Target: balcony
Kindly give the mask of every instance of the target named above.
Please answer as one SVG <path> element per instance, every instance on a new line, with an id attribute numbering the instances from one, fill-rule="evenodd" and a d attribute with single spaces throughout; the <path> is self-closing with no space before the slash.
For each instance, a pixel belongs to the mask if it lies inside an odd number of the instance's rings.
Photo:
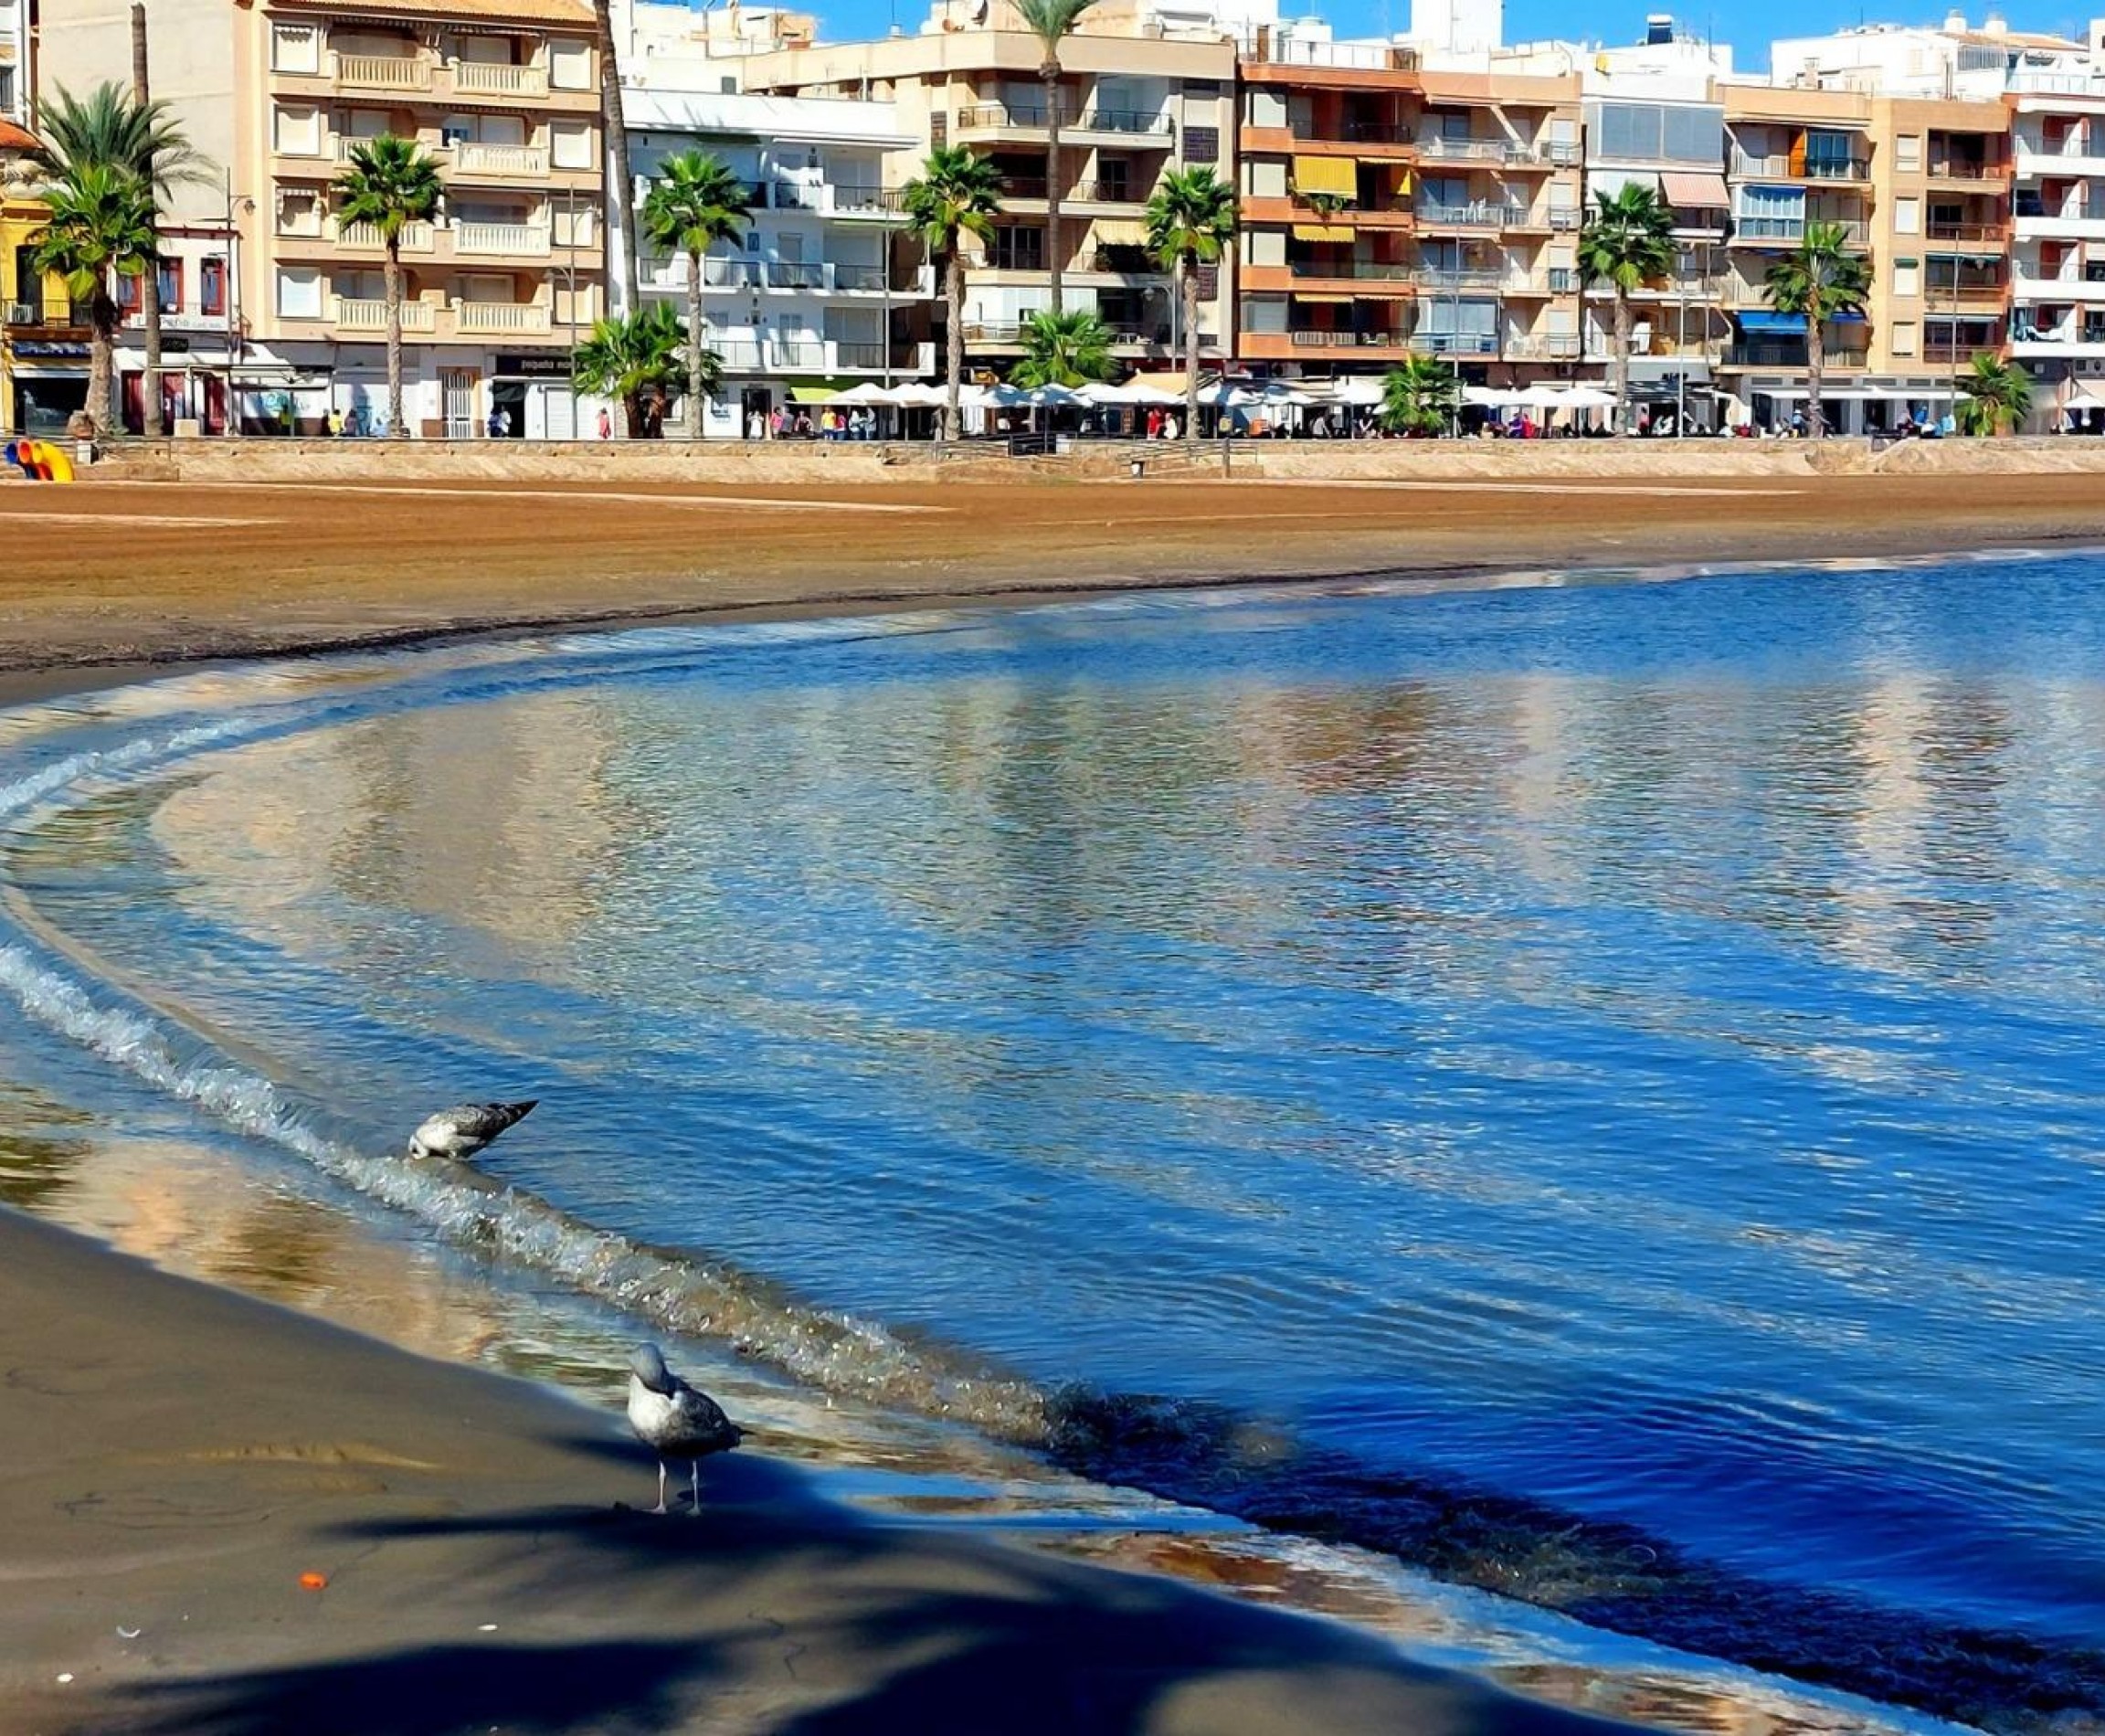
<path id="1" fill-rule="evenodd" d="M 1583 158 L 1577 142 L 1552 141 L 1520 142 L 1488 138 L 1462 138 L 1431 133 L 1415 141 L 1422 158 L 1430 163 L 1469 163 L 1504 167 L 1550 168 L 1577 165 Z"/>
<path id="2" fill-rule="evenodd" d="M 1787 154 L 1758 154 L 1737 151 L 1732 153 L 1730 173 L 1735 176 L 1762 180 L 1822 182 L 1868 182 L 1871 175 L 1867 157 L 1829 158 L 1793 157 Z"/>
<path id="3" fill-rule="evenodd" d="M 1285 333 L 1296 349 L 1357 348 L 1395 348 L 1406 345 L 1408 335 L 1399 329 L 1351 330 L 1329 330 L 1304 329 Z"/>
<path id="4" fill-rule="evenodd" d="M 2007 166 L 2002 163 L 1982 159 L 1932 155 L 1927 163 L 1927 174 L 1930 180 L 1961 187 L 2000 187 L 2007 171 Z"/>
<path id="5" fill-rule="evenodd" d="M 822 261 L 773 261 L 708 255 L 703 259 L 703 284 L 705 291 L 792 292 L 799 291 L 856 296 L 889 296 L 902 300 L 924 298 L 934 292 L 934 272 L 926 263 L 917 265 L 903 282 L 882 265 Z M 644 258 L 642 287 L 654 292 L 683 292 L 687 280 L 684 256 Z"/>
<path id="6" fill-rule="evenodd" d="M 2001 222 L 1940 221 L 1932 219 L 1924 227 L 1927 240 L 1961 244 L 2000 251 L 2007 239 L 2008 227 Z"/>
<path id="7" fill-rule="evenodd" d="M 1295 279 L 1364 281 L 1409 284 L 1418 281 L 1418 270 L 1407 264 L 1349 259 L 1330 261 L 1301 259 L 1288 261 L 1289 271 Z"/>
<path id="8" fill-rule="evenodd" d="M 1748 217 L 1735 215 L 1730 245 L 1760 248 L 1800 246 L 1810 225 L 1840 228 L 1845 244 L 1863 244 L 1866 226 L 1861 220 L 1810 217 Z"/>
<path id="9" fill-rule="evenodd" d="M 1239 46 L 1240 57 L 1253 67 L 1274 66 L 1362 71 L 1417 71 L 1421 58 L 1415 48 L 1373 44 L 1305 39 L 1275 28 L 1244 39 Z"/>
<path id="10" fill-rule="evenodd" d="M 2019 134 L 2015 143 L 2014 167 L 2019 178 L 2105 175 L 2105 152 L 2093 151 L 2089 139 L 2083 133 L 2075 133 L 2054 144 L 2030 141 Z"/>
<path id="11" fill-rule="evenodd" d="M 474 141 L 462 141 L 452 147 L 456 170 L 460 175 L 512 179 L 545 177 L 549 172 L 549 153 L 545 147 L 489 143 Z"/>
<path id="12" fill-rule="evenodd" d="M 545 100 L 551 92 L 547 69 L 534 66 L 490 64 L 459 60 L 450 69 L 454 91 L 459 95 Z"/>
<path id="13" fill-rule="evenodd" d="M 341 330 L 358 333 L 386 333 L 387 324 L 386 300 L 337 298 L 335 302 L 334 323 Z M 400 307 L 401 329 L 405 333 L 430 334 L 437 330 L 436 305 L 421 300 L 406 300 Z"/>
<path id="14" fill-rule="evenodd" d="M 1412 353 L 1442 356 L 1497 356 L 1499 353 L 1499 338 L 1496 333 L 1465 333 L 1434 332 L 1422 330 L 1410 333 L 1408 343 Z"/>
<path id="15" fill-rule="evenodd" d="M 369 223 L 350 223 L 335 228 L 334 241 L 337 248 L 345 251 L 384 254 L 386 243 L 378 227 Z M 436 248 L 436 231 L 431 222 L 419 220 L 404 223 L 398 238 L 398 251 L 406 255 L 426 255 L 433 253 Z M 293 238 L 280 238 L 281 241 Z"/>
<path id="16" fill-rule="evenodd" d="M 427 93 L 434 88 L 434 63 L 420 56 L 340 55 L 333 56 L 333 82 L 337 90 Z"/>
<path id="17" fill-rule="evenodd" d="M 69 329 L 86 323 L 84 317 L 77 320 L 73 304 L 67 299 L 46 297 L 38 300 L 11 302 L 5 304 L 5 325 L 11 329 Z"/>
<path id="18" fill-rule="evenodd" d="M 1517 335 L 1506 340 L 1501 354 L 1508 360 L 1565 361 L 1581 359 L 1584 347 L 1582 338 L 1576 333 L 1544 334 L 1529 333 Z"/>
<path id="19" fill-rule="evenodd" d="M 551 254 L 551 230 L 533 224 L 461 221 L 453 226 L 455 254 L 490 257 L 545 258 Z"/>
<path id="20" fill-rule="evenodd" d="M 2012 280 L 2013 298 L 2024 302 L 2105 302 L 2105 278 L 2092 279 L 2077 268 L 2073 261 L 2057 268 L 2050 275 L 2033 271 L 2020 259 Z"/>
<path id="21" fill-rule="evenodd" d="M 1527 206 L 1494 201 L 1447 203 L 1420 200 L 1413 209 L 1420 227 L 1430 229 L 1482 231 L 1496 233 L 1510 228 L 1526 226 L 1529 214 Z"/>
<path id="22" fill-rule="evenodd" d="M 461 301 L 455 305 L 455 328 L 463 335 L 545 335 L 553 330 L 549 307 L 539 303 L 482 302 Z"/>

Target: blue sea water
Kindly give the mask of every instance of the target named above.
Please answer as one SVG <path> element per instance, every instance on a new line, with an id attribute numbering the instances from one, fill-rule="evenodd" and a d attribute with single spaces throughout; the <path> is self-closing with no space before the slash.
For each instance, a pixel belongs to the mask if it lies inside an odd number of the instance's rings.
<path id="1" fill-rule="evenodd" d="M 1377 1549 L 1634 1630 L 1962 1715 L 2085 1704 L 2105 1681 L 2105 559 L 2071 557 L 1418 594 L 1408 588 L 1209 594 L 813 627 L 665 630 L 312 669 L 42 725 L 13 746 L 18 802 L 0 861 L 23 931 L 6 955 L 23 1002 L 138 1070 L 141 1016 L 161 1021 L 164 1084 L 411 1210 L 471 1210 L 378 1155 L 437 1098 L 533 1094 L 545 1106 L 482 1161 L 533 1212 L 481 1228 L 514 1257 L 841 1390 L 957 1416 L 1100 1475 Z"/>

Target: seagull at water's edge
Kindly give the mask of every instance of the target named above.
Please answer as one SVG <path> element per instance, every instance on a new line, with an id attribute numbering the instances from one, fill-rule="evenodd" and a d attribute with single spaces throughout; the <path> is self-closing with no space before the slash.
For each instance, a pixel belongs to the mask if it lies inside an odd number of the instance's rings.
<path id="1" fill-rule="evenodd" d="M 672 1373 L 656 1344 L 640 1345 L 631 1359 L 627 1407 L 628 1419 L 639 1438 L 659 1454 L 659 1500 L 654 1514 L 666 1515 L 667 1457 L 689 1458 L 693 1511 L 699 1516 L 699 1458 L 736 1447 L 744 1436 L 714 1400 Z"/>
<path id="2" fill-rule="evenodd" d="M 418 1159 L 440 1156 L 461 1160 L 473 1157 L 535 1108 L 538 1099 L 515 1102 L 459 1105 L 430 1116 L 415 1130 L 408 1142 L 407 1156 Z"/>

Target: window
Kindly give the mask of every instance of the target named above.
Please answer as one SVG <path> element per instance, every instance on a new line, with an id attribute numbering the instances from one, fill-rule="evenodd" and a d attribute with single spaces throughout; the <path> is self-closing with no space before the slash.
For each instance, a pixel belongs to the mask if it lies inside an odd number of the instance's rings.
<path id="1" fill-rule="evenodd" d="M 1044 231 L 1040 228 L 1017 226 L 997 228 L 989 250 L 989 263 L 994 269 L 1015 270 L 1041 270 L 1044 269 Z"/>
<path id="2" fill-rule="evenodd" d="M 1902 235 L 1920 234 L 1921 217 L 1921 203 L 1919 198 L 1903 197 L 1896 199 L 1893 209 L 1893 233 Z"/>
<path id="3" fill-rule="evenodd" d="M 555 123 L 551 129 L 553 164 L 557 168 L 574 170 L 590 169 L 593 160 L 593 131 L 587 124 Z"/>
<path id="4" fill-rule="evenodd" d="M 1246 124 L 1257 128 L 1281 128 L 1286 125 L 1287 118 L 1285 96 L 1280 91 L 1261 88 L 1249 90 L 1246 96 L 1247 107 Z"/>
<path id="5" fill-rule="evenodd" d="M 11 66 L 0 66 L 0 111 L 12 113 L 15 108 L 16 69 Z"/>
<path id="6" fill-rule="evenodd" d="M 313 237 L 323 233 L 323 207 L 320 195 L 311 190 L 281 189 L 277 196 L 277 233 L 287 236 Z"/>
<path id="7" fill-rule="evenodd" d="M 227 261 L 224 257 L 209 256 L 200 261 L 200 311 L 206 315 L 223 315 L 227 311 Z"/>
<path id="8" fill-rule="evenodd" d="M 320 71 L 320 30 L 315 25 L 275 23 L 272 27 L 272 69 L 280 72 L 312 74 Z"/>
<path id="9" fill-rule="evenodd" d="M 1259 159 L 1247 161 L 1243 164 L 1244 191 L 1249 197 L 1284 199 L 1287 195 L 1286 166 L 1282 161 Z"/>
<path id="10" fill-rule="evenodd" d="M 1836 131 L 1813 130 L 1806 133 L 1804 173 L 1810 178 L 1851 178 L 1861 173 L 1855 148 L 1855 136 L 1849 133 Z"/>
<path id="11" fill-rule="evenodd" d="M 184 289 L 184 262 L 178 259 L 169 259 L 158 262 L 157 280 L 159 308 L 163 315 L 182 312 Z"/>
<path id="12" fill-rule="evenodd" d="M 280 268 L 277 282 L 278 312 L 281 317 L 291 319 L 317 319 L 323 316 L 323 277 L 319 268 Z"/>
<path id="13" fill-rule="evenodd" d="M 1912 356 L 1918 354 L 1918 342 L 1919 327 L 1916 322 L 1896 322 L 1890 327 L 1890 348 L 1895 356 Z"/>
<path id="14" fill-rule="evenodd" d="M 1895 299 L 1915 298 L 1920 294 L 1920 269 L 1918 261 L 1911 259 L 1895 259 L 1892 269 L 1891 293 Z"/>
<path id="15" fill-rule="evenodd" d="M 136 275 L 118 274 L 115 300 L 124 318 L 132 319 L 142 312 L 142 278 Z"/>
<path id="16" fill-rule="evenodd" d="M 555 41 L 550 47 L 550 81 L 553 87 L 565 90 L 589 90 L 592 82 L 592 52 L 589 45 L 582 41 Z"/>
<path id="17" fill-rule="evenodd" d="M 1186 127 L 1183 134 L 1185 161 L 1191 164 L 1211 164 L 1220 161 L 1221 133 L 1217 127 Z"/>
<path id="18" fill-rule="evenodd" d="M 1902 173 L 1918 173 L 1921 166 L 1921 136 L 1918 134 L 1899 134 L 1896 140 L 1896 171 Z"/>
<path id="19" fill-rule="evenodd" d="M 277 153 L 287 155 L 319 156 L 323 147 L 323 114 L 318 108 L 307 106 L 286 106 L 275 110 L 273 142 Z"/>
<path id="20" fill-rule="evenodd" d="M 1245 296 L 1241 302 L 1238 322 L 1243 332 L 1251 333 L 1284 333 L 1287 329 L 1287 302 L 1285 297 Z"/>

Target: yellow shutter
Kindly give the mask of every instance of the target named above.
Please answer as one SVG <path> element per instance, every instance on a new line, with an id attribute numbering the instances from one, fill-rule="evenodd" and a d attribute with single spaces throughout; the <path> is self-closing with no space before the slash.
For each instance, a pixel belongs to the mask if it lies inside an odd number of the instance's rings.
<path id="1" fill-rule="evenodd" d="M 1304 196 L 1313 193 L 1352 198 L 1358 196 L 1357 166 L 1353 159 L 1296 155 L 1293 160 L 1293 175 L 1296 191 Z"/>
<path id="2" fill-rule="evenodd" d="M 1355 239 L 1356 232 L 1352 227 L 1338 225 L 1310 225 L 1296 224 L 1292 228 L 1293 238 L 1299 240 L 1316 242 L 1350 243 Z"/>

